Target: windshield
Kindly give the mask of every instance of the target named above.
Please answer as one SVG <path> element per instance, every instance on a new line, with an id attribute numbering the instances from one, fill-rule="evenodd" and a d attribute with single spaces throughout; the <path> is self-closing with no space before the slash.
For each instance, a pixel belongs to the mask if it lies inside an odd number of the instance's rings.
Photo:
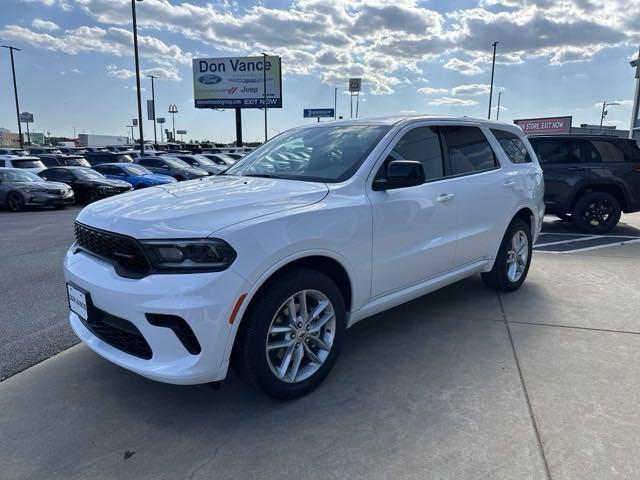
<path id="1" fill-rule="evenodd" d="M 12 171 L 0 170 L 0 180 L 5 183 L 22 182 L 40 182 L 44 180 L 42 178 L 28 171 Z"/>
<path id="2" fill-rule="evenodd" d="M 29 155 L 29 152 L 25 150 L 21 149 L 14 149 L 12 150 L 4 150 L 0 151 L 0 154 L 14 155 L 19 156 L 25 156 Z"/>
<path id="3" fill-rule="evenodd" d="M 66 157 L 65 160 L 68 166 L 90 166 L 89 162 L 84 159 L 84 158 L 80 156 L 78 157 Z"/>
<path id="4" fill-rule="evenodd" d="M 163 159 L 166 163 L 175 168 L 192 168 L 189 164 L 179 159 L 171 157 L 171 158 L 164 156 Z"/>
<path id="5" fill-rule="evenodd" d="M 87 168 L 81 168 L 75 169 L 73 171 L 76 178 L 89 179 L 98 179 L 106 178 L 102 174 L 94 170 Z"/>
<path id="6" fill-rule="evenodd" d="M 337 126 L 316 127 L 293 130 L 276 137 L 252 152 L 226 171 L 226 175 L 253 176 L 264 176 L 269 177 L 333 183 L 343 181 L 351 177 L 384 134 L 388 132 L 390 126 L 335 125 Z"/>
<path id="7" fill-rule="evenodd" d="M 16 168 L 45 168 L 44 164 L 39 160 L 35 159 L 31 159 L 27 160 L 12 160 L 12 166 Z"/>
<path id="8" fill-rule="evenodd" d="M 216 164 L 204 155 L 198 155 L 193 155 L 193 157 L 188 160 L 187 159 L 183 160 L 190 164 L 193 164 L 194 160 L 203 165 L 213 166 L 216 166 Z"/>
<path id="9" fill-rule="evenodd" d="M 147 175 L 153 173 L 144 167 L 139 165 L 131 165 L 133 166 L 128 166 L 122 167 L 128 175 Z"/>
<path id="10" fill-rule="evenodd" d="M 124 163 L 133 163 L 133 159 L 130 155 L 126 154 L 120 154 L 114 156 L 114 160 L 117 162 Z"/>

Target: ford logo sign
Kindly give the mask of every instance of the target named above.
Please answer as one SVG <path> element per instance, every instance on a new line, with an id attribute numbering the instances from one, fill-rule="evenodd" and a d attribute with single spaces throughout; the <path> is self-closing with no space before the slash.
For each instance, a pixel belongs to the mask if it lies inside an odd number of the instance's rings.
<path id="1" fill-rule="evenodd" d="M 212 85 L 220 83 L 223 80 L 220 76 L 212 74 L 207 74 L 205 75 L 201 75 L 198 80 L 199 80 L 199 83 L 206 85 Z"/>

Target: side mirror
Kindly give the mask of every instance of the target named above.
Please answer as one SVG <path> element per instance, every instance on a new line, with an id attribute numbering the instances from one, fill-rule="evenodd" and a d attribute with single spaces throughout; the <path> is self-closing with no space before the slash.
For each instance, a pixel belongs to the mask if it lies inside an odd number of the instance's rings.
<path id="1" fill-rule="evenodd" d="M 425 183 L 425 175 L 423 167 L 421 163 L 417 161 L 405 160 L 393 160 L 387 165 L 386 172 L 386 178 L 379 178 L 373 181 L 373 190 L 379 191 L 416 186 Z"/>

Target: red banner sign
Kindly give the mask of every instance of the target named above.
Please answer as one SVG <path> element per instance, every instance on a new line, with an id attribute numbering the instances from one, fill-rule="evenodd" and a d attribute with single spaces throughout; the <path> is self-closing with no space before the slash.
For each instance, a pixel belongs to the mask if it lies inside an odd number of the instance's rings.
<path id="1" fill-rule="evenodd" d="M 539 134 L 562 133 L 571 133 L 572 116 L 567 116 L 565 117 L 554 117 L 544 118 L 526 119 L 514 120 L 515 124 L 521 127 L 525 134 Z"/>

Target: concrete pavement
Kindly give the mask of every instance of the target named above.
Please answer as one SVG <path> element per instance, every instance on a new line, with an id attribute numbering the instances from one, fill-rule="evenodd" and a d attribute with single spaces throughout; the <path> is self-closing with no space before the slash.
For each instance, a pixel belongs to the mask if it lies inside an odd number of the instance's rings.
<path id="1" fill-rule="evenodd" d="M 636 313 L 640 304 L 640 256 L 637 244 L 574 254 L 536 253 L 529 278 L 520 292 L 499 296 L 484 287 L 477 276 L 367 320 L 350 329 L 342 357 L 324 385 L 309 396 L 290 403 L 275 402 L 255 392 L 231 376 L 218 392 L 203 386 L 181 387 L 155 383 L 113 366 L 80 344 L 0 383 L 0 477 L 4 479 L 191 479 L 299 478 L 314 479 L 624 479 L 640 477 L 640 415 L 637 408 L 640 392 L 640 322 Z"/>

